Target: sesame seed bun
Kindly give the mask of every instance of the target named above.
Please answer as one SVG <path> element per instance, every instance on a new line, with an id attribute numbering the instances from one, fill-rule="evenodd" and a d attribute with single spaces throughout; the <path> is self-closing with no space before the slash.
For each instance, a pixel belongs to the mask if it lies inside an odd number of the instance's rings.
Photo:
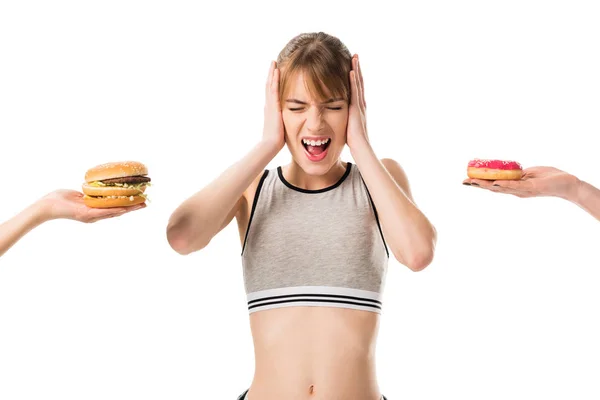
<path id="1" fill-rule="evenodd" d="M 138 196 L 127 196 L 114 198 L 108 197 L 94 197 L 84 196 L 83 199 L 84 203 L 89 207 L 94 208 L 104 208 L 127 207 L 137 205 L 145 202 L 145 198 Z"/>
<path id="2" fill-rule="evenodd" d="M 148 174 L 148 169 L 144 164 L 134 161 L 125 161 L 123 162 L 113 162 L 99 165 L 88 170 L 85 175 L 85 182 L 87 183 L 109 179 L 120 178 L 132 176 L 143 176 Z"/>

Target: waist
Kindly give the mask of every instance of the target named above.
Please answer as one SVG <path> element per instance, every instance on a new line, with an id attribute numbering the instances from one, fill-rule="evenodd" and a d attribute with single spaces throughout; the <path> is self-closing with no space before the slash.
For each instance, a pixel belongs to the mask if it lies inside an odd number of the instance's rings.
<path id="1" fill-rule="evenodd" d="M 331 397 L 322 398 L 337 398 L 342 390 L 348 393 L 359 393 L 367 398 L 378 399 L 375 371 L 375 358 L 376 340 L 379 324 L 379 314 L 371 312 L 351 309 L 324 307 L 297 307 L 272 309 L 251 314 L 250 321 L 254 344 L 255 358 L 255 375 L 252 387 L 258 392 L 277 393 L 283 398 L 296 398 L 298 393 L 307 393 L 307 399 L 316 400 L 321 399 L 320 395 L 329 393 Z"/>

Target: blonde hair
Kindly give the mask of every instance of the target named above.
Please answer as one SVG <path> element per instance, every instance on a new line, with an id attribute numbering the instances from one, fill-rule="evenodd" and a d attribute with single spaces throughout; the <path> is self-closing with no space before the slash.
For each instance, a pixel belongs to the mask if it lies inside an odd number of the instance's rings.
<path id="1" fill-rule="evenodd" d="M 279 54 L 277 60 L 277 66 L 280 70 L 280 98 L 282 102 L 290 89 L 292 78 L 299 72 L 303 74 L 308 93 L 315 99 L 323 101 L 340 98 L 350 102 L 350 87 L 349 76 L 352 66 L 352 56 L 348 49 L 338 38 L 322 32 L 316 33 L 303 33 L 291 39 Z"/>

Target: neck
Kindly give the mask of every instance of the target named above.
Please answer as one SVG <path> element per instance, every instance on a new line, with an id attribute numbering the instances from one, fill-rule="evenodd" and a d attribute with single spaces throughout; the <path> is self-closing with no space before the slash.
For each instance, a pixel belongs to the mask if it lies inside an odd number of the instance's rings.
<path id="1" fill-rule="evenodd" d="M 289 164 L 281 169 L 286 180 L 291 184 L 297 187 L 308 190 L 319 190 L 333 185 L 339 181 L 346 171 L 347 165 L 348 164 L 338 159 L 334 165 L 323 175 L 310 175 L 303 170 L 294 160 Z"/>

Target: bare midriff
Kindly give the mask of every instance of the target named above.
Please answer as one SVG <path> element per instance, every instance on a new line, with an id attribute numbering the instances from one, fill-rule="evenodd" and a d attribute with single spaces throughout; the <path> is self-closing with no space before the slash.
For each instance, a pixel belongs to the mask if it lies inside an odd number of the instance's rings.
<path id="1" fill-rule="evenodd" d="M 340 308 L 324 307 L 284 307 L 282 308 L 260 311 L 250 314 L 250 323 L 253 337 L 255 354 L 255 374 L 248 396 L 249 400 L 379 400 L 381 396 L 376 378 L 375 359 L 376 341 L 379 325 L 379 314 L 371 312 Z"/>

